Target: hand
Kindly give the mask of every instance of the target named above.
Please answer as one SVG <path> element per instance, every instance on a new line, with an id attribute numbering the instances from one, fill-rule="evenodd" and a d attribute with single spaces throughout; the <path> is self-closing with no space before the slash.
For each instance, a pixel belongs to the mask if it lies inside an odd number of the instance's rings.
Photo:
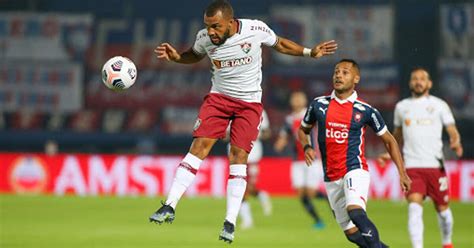
<path id="1" fill-rule="evenodd" d="M 400 184 L 403 191 L 403 192 L 407 192 L 411 189 L 411 185 L 412 181 L 411 180 L 406 173 L 405 171 L 404 173 L 400 175 Z"/>
<path id="2" fill-rule="evenodd" d="M 463 148 L 460 142 L 454 142 L 456 143 L 452 143 L 451 142 L 450 147 L 455 153 L 458 158 L 462 157 L 463 153 Z"/>
<path id="3" fill-rule="evenodd" d="M 312 165 L 314 160 L 315 160 L 315 151 L 312 149 L 309 148 L 305 150 L 305 159 L 307 166 L 311 166 Z"/>
<path id="4" fill-rule="evenodd" d="M 319 58 L 326 55 L 330 55 L 334 54 L 338 47 L 337 43 L 333 40 L 328 41 L 324 42 L 323 42 L 317 45 L 312 49 L 311 50 L 311 57 L 315 58 Z"/>
<path id="5" fill-rule="evenodd" d="M 155 48 L 154 52 L 156 53 L 158 59 L 165 59 L 168 61 L 175 61 L 179 60 L 181 56 L 180 55 L 176 50 L 174 47 L 173 47 L 168 43 L 163 43 L 161 44 Z"/>
<path id="6" fill-rule="evenodd" d="M 389 153 L 388 152 L 380 154 L 377 158 L 377 161 L 380 166 L 385 167 L 391 159 L 391 157 Z"/>

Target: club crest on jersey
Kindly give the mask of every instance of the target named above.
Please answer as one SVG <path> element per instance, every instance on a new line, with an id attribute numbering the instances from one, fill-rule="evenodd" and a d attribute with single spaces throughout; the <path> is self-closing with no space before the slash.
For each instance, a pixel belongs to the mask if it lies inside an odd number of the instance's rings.
<path id="1" fill-rule="evenodd" d="M 243 52 L 248 53 L 251 49 L 251 44 L 246 42 L 240 45 Z"/>
<path id="2" fill-rule="evenodd" d="M 355 114 L 354 119 L 356 122 L 360 122 L 362 118 L 363 115 L 362 114 L 358 112 L 358 113 Z"/>

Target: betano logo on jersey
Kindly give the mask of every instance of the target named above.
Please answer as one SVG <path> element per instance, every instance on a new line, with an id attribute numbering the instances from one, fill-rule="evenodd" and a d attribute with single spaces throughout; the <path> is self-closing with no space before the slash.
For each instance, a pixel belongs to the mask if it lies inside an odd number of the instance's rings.
<path id="1" fill-rule="evenodd" d="M 326 138 L 333 139 L 339 144 L 344 144 L 347 139 L 349 135 L 348 125 L 347 124 L 331 122 L 328 122 L 328 127 L 326 127 Z"/>
<path id="2" fill-rule="evenodd" d="M 252 56 L 248 56 L 243 58 L 226 60 L 213 60 L 213 64 L 217 67 L 217 69 L 232 67 L 240 66 L 245 65 L 251 64 L 253 60 Z"/>

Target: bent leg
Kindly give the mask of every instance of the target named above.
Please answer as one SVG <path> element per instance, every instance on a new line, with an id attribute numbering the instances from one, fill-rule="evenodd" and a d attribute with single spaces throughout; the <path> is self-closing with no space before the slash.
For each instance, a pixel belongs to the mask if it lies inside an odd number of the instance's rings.
<path id="1" fill-rule="evenodd" d="M 174 210 L 178 202 L 186 190 L 190 185 L 193 181 L 197 172 L 198 171 L 203 159 L 208 155 L 212 147 L 218 139 L 204 138 L 195 138 L 192 143 L 190 150 L 179 165 L 176 171 L 176 173 L 165 204 L 171 206 Z"/>
<path id="2" fill-rule="evenodd" d="M 344 231 L 345 234 L 347 239 L 351 242 L 357 245 L 358 245 L 359 248 L 365 248 L 369 247 L 366 242 L 364 238 L 361 234 L 357 227 L 354 227 Z"/>
<path id="3" fill-rule="evenodd" d="M 348 208 L 348 214 L 351 220 L 357 227 L 360 231 L 362 236 L 366 242 L 368 246 L 367 247 L 373 248 L 377 248 L 381 247 L 381 244 L 378 231 L 376 227 L 373 223 L 368 217 L 364 209 L 358 206 L 350 205 Z"/>
<path id="4" fill-rule="evenodd" d="M 229 175 L 227 183 L 227 203 L 226 220 L 235 225 L 237 216 L 240 209 L 242 200 L 245 193 L 247 183 L 246 178 L 247 174 L 246 165 L 248 154 L 245 150 L 236 146 L 232 145 L 230 150 L 229 157 L 230 164 Z"/>
<path id="5" fill-rule="evenodd" d="M 344 194 L 346 198 L 346 210 L 350 219 L 360 231 L 369 248 L 375 247 L 373 248 L 385 247 L 380 243 L 379 233 L 373 222 L 369 219 L 365 210 L 367 202 L 369 183 L 370 185 L 370 174 L 366 171 L 361 169 L 357 169 L 348 172 L 344 177 Z"/>
<path id="6" fill-rule="evenodd" d="M 449 206 L 449 182 L 445 171 L 442 167 L 441 169 L 434 169 L 430 170 L 425 173 L 427 184 L 427 195 L 433 200 L 437 213 L 437 217 L 441 234 L 442 241 L 443 247 L 452 247 L 452 242 L 453 224 L 454 222 L 452 212 Z"/>

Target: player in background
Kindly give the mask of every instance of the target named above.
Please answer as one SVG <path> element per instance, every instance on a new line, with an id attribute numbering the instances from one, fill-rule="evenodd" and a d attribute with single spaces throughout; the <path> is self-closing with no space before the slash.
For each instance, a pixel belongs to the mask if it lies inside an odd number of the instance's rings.
<path id="1" fill-rule="evenodd" d="M 316 188 L 319 181 L 322 177 L 321 159 L 315 159 L 315 166 L 306 166 L 304 151 L 298 139 L 298 131 L 302 120 L 306 112 L 307 100 L 306 94 L 302 91 L 296 91 L 291 93 L 290 98 L 290 104 L 292 112 L 285 117 L 285 125 L 281 130 L 277 139 L 274 145 L 274 150 L 277 152 L 282 152 L 285 147 L 289 145 L 290 140 L 294 141 L 293 150 L 293 161 L 291 165 L 291 180 L 293 188 L 297 191 L 300 200 L 306 211 L 312 218 L 314 222 L 313 227 L 317 229 L 321 229 L 324 228 L 324 223 L 318 214 L 316 209 L 313 204 L 312 200 L 316 194 Z"/>
<path id="2" fill-rule="evenodd" d="M 218 238 L 227 242 L 233 242 L 236 220 L 246 188 L 247 159 L 252 147 L 252 142 L 256 140 L 263 107 L 261 103 L 262 90 L 261 86 L 262 46 L 268 46 L 281 53 L 289 55 L 317 58 L 334 53 L 338 45 L 333 41 L 324 42 L 312 48 L 306 48 L 290 40 L 278 36 L 263 21 L 246 19 L 234 19 L 232 6 L 226 1 L 220 0 L 209 4 L 204 13 L 204 20 L 205 28 L 199 31 L 196 36 L 196 40 L 191 48 L 180 53 L 169 43 L 162 43 L 155 50 L 157 58 L 184 64 L 190 64 L 200 62 L 206 55 L 210 59 L 212 67 L 212 85 L 210 93 L 205 97 L 200 109 L 193 133 L 194 138 L 188 153 L 178 167 L 166 201 L 156 212 L 149 217 L 150 222 L 161 223 L 165 222 L 170 223 L 175 219 L 175 209 L 182 195 L 193 181 L 202 162 L 208 155 L 216 141 L 224 137 L 230 120 L 232 120 L 230 135 L 231 139 L 231 145 L 229 157 L 229 175 L 227 183 L 227 195 L 226 214 L 222 230 Z"/>
<path id="3" fill-rule="evenodd" d="M 253 219 L 250 204 L 248 200 L 249 196 L 257 197 L 262 207 L 263 212 L 265 216 L 271 215 L 272 211 L 272 204 L 269 195 L 266 191 L 258 189 L 256 186 L 257 181 L 259 172 L 259 163 L 263 156 L 263 147 L 262 140 L 268 140 L 271 136 L 270 123 L 268 117 L 265 110 L 263 110 L 262 115 L 262 120 L 259 129 L 259 133 L 257 139 L 254 143 L 254 145 L 248 157 L 247 178 L 247 186 L 239 213 L 239 215 L 242 221 L 241 228 L 246 229 L 253 227 Z"/>
<path id="4" fill-rule="evenodd" d="M 408 201 L 408 228 L 413 248 L 423 248 L 423 201 L 428 196 L 433 200 L 438 216 L 438 220 L 442 238 L 443 248 L 452 248 L 453 216 L 449 204 L 449 183 L 443 163 L 444 158 L 442 150 L 442 132 L 444 127 L 449 136 L 450 147 L 459 158 L 463 155 L 463 149 L 459 133 L 456 127 L 454 118 L 447 103 L 441 99 L 429 94 L 433 83 L 427 70 L 423 68 L 416 68 L 411 71 L 409 86 L 412 96 L 397 103 L 394 113 L 394 130 L 393 134 L 399 144 L 403 144 L 403 153 L 408 175 L 413 181 L 411 190 L 407 192 L 406 197 Z M 380 158 L 386 160 L 391 159 L 387 154 L 382 154 Z"/>
<path id="5" fill-rule="evenodd" d="M 344 232 L 348 240 L 362 247 L 378 248 L 387 246 L 381 242 L 377 228 L 367 216 L 366 210 L 370 180 L 370 176 L 365 156 L 365 134 L 367 126 L 371 127 L 381 139 L 397 167 L 400 177 L 400 184 L 404 191 L 410 190 L 411 181 L 406 173 L 397 142 L 389 132 L 381 115 L 376 109 L 358 98 L 355 88 L 360 80 L 360 72 L 358 64 L 354 60 L 344 59 L 336 64 L 333 76 L 333 93 L 329 96 L 322 96 L 314 99 L 310 104 L 298 132 L 298 136 L 305 153 L 305 159 L 308 166 L 312 165 L 315 158 L 315 153 L 308 136 L 314 126 L 318 126 L 318 142 L 323 164 L 326 189 L 331 207 L 334 212 L 336 220 Z"/>

